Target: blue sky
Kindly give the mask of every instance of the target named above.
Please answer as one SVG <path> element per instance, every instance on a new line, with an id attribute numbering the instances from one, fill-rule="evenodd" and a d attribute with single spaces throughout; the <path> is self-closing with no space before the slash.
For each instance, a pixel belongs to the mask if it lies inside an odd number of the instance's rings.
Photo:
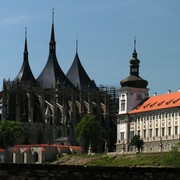
<path id="1" fill-rule="evenodd" d="M 77 36 L 79 41 L 78 50 L 81 62 L 91 79 L 94 79 L 97 85 L 101 84 L 120 87 L 119 81 L 129 75 L 129 63 L 133 50 L 133 46 L 134 36 L 138 42 L 136 47 L 140 61 L 140 76 L 149 81 L 150 96 L 155 92 L 158 94 L 166 93 L 167 90 L 177 91 L 180 86 L 180 25 L 179 21 L 180 13 L 180 0 L 33 0 L 29 1 L 21 0 L 1 0 L 0 15 L 0 84 L 1 88 L 3 79 L 14 79 L 20 70 L 23 60 L 25 27 L 27 27 L 28 37 L 29 62 L 33 73 L 36 78 L 38 77 L 45 65 L 47 60 L 52 19 L 52 8 L 55 7 L 55 31 L 58 62 L 65 74 L 70 67 L 74 58 L 76 42 Z"/>

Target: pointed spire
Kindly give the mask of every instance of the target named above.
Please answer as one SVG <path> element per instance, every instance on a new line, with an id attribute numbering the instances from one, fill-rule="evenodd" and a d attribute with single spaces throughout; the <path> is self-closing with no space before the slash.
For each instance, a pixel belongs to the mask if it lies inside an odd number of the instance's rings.
<path id="1" fill-rule="evenodd" d="M 31 70 L 28 59 L 28 54 L 27 39 L 27 28 L 25 28 L 25 38 L 24 51 L 23 55 L 24 55 L 23 59 L 23 63 L 21 68 L 18 74 L 14 80 L 15 81 L 23 82 L 21 81 L 28 82 L 37 83 Z"/>
<path id="2" fill-rule="evenodd" d="M 42 85 L 43 88 L 48 89 L 52 89 L 56 88 L 56 84 L 60 84 L 58 85 L 63 89 L 69 88 L 73 90 L 75 90 L 76 89 L 72 83 L 71 83 L 62 70 L 58 62 L 56 55 L 56 46 L 54 28 L 54 9 L 53 7 L 52 14 L 52 25 L 51 36 L 49 44 L 49 54 L 47 62 L 44 68 L 40 74 L 37 79 L 37 82 Z"/>
<path id="3" fill-rule="evenodd" d="M 137 59 L 136 45 L 136 38 L 134 38 L 134 50 L 132 54 L 132 57 L 130 61 L 130 74 L 132 75 L 139 76 L 139 64 L 140 62 L 138 58 Z"/>
<path id="4" fill-rule="evenodd" d="M 28 54 L 27 41 L 27 28 L 25 26 L 25 39 L 24 52 L 24 61 L 27 60 L 28 62 Z"/>
<path id="5" fill-rule="evenodd" d="M 52 26 L 51 33 L 51 37 L 49 45 L 49 49 L 50 53 L 55 53 L 56 47 L 55 37 L 54 28 L 54 7 L 52 10 Z"/>
<path id="6" fill-rule="evenodd" d="M 136 37 L 134 37 L 134 51 L 136 51 Z"/>
<path id="7" fill-rule="evenodd" d="M 54 8 L 53 6 L 52 13 L 52 24 L 54 24 Z"/>
<path id="8" fill-rule="evenodd" d="M 134 37 L 134 52 L 132 53 L 132 57 L 137 58 L 136 45 L 136 37 Z"/>
<path id="9" fill-rule="evenodd" d="M 79 58 L 78 51 L 78 38 L 76 41 L 76 52 L 74 60 L 71 66 L 66 75 L 67 77 L 76 88 L 82 91 L 88 91 L 92 90 L 97 91 L 97 87 L 94 81 L 90 79 L 84 68 L 81 63 Z"/>
<path id="10" fill-rule="evenodd" d="M 76 40 L 76 53 L 78 53 L 78 40 Z"/>

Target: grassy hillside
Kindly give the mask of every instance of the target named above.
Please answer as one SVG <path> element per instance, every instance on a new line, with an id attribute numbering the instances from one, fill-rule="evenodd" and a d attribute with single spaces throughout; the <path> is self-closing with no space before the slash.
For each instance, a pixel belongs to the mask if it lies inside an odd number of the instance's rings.
<path id="1" fill-rule="evenodd" d="M 162 167 L 180 167 L 180 152 L 175 151 L 171 151 L 171 152 L 164 153 L 166 152 L 156 153 L 148 153 L 132 154 L 112 155 L 98 155 L 100 154 L 94 155 L 66 155 L 60 158 L 58 161 L 54 162 L 54 164 L 69 165 L 77 165 L 96 166 L 114 166 L 118 167 L 123 166 L 137 166 Z"/>

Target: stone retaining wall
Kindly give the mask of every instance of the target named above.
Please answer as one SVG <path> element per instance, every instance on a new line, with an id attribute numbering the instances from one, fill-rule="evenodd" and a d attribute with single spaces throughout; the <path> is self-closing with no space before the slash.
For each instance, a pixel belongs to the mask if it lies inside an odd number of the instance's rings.
<path id="1" fill-rule="evenodd" d="M 42 180 L 97 180 L 105 180 L 109 179 L 116 180 L 168 180 L 179 180 L 180 176 L 180 168 L 153 168 L 127 167 L 96 167 L 74 166 L 67 166 L 53 165 L 31 164 L 0 164 L 0 179 L 5 180 L 37 180 L 35 179 Z"/>

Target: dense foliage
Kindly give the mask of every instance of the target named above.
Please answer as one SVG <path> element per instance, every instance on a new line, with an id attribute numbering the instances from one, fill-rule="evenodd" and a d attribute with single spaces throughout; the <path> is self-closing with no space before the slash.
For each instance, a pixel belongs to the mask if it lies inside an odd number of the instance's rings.
<path id="1" fill-rule="evenodd" d="M 139 153 L 142 149 L 144 144 L 144 142 L 142 139 L 141 140 L 139 135 L 134 135 L 129 144 L 131 146 L 135 146 L 138 150 Z"/>
<path id="2" fill-rule="evenodd" d="M 18 139 L 18 143 L 20 142 L 20 138 L 22 142 L 23 140 L 26 136 L 26 132 L 24 128 L 19 122 L 6 120 L 2 120 L 1 122 L 0 120 L 0 146 L 2 147 L 6 147 L 15 145 Z"/>
<path id="3" fill-rule="evenodd" d="M 103 131 L 101 126 L 97 119 L 96 119 L 95 115 L 91 114 L 86 114 L 77 125 L 76 130 L 77 139 L 79 142 L 79 143 L 83 144 L 86 152 L 90 144 L 92 149 L 93 152 L 97 152 L 100 147 L 104 142 L 102 136 Z"/>

